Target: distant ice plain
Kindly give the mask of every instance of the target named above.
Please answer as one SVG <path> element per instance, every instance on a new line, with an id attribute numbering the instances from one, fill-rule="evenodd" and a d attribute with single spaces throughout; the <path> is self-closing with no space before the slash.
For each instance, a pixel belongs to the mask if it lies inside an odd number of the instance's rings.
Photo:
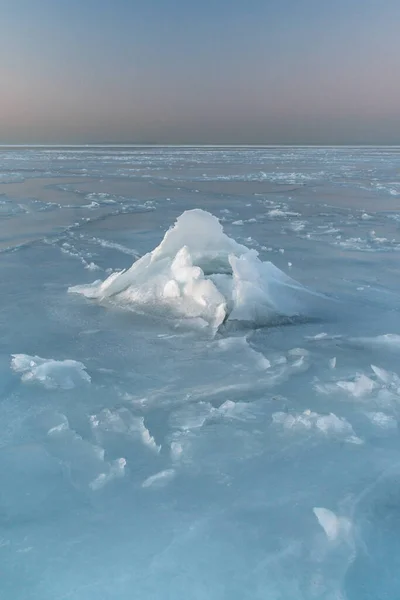
<path id="1" fill-rule="evenodd" d="M 377 600 L 400 596 L 399 441 L 400 363 L 400 148 L 228 147 L 108 147 L 54 148 L 0 148 L 0 375 L 1 434 L 0 439 L 0 598 L 18 600 L 166 599 Z M 104 279 L 156 248 L 181 213 L 197 207 L 218 217 L 228 237 L 259 254 L 302 285 L 331 299 L 327 312 L 271 327 L 198 328 L 192 320 L 158 310 L 102 302 L 67 293 L 69 287 Z"/>

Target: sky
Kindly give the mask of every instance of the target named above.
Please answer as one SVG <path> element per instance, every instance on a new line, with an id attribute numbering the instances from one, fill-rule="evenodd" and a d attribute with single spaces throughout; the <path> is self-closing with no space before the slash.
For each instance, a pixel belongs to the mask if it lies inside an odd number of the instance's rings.
<path id="1" fill-rule="evenodd" d="M 181 144 L 400 144 L 400 0 L 0 0 L 0 144 L 162 143 Z"/>

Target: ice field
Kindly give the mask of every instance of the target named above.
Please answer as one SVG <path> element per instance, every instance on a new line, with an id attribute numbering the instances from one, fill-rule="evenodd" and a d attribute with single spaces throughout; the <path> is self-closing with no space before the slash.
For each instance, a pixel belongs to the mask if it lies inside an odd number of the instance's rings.
<path id="1" fill-rule="evenodd" d="M 0 147 L 0 600 L 396 600 L 400 593 L 400 148 L 230 147 Z"/>

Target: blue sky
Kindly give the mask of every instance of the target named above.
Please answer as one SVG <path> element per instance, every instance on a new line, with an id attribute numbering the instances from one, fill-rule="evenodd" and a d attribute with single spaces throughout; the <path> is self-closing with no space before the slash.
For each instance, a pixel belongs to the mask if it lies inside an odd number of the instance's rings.
<path id="1" fill-rule="evenodd" d="M 229 0 L 204 0 L 200 2 L 177 0 L 0 0 L 0 72 L 2 92 L 0 96 L 0 143 L 77 143 L 96 142 L 237 143 L 400 143 L 400 0 L 394 0 Z"/>

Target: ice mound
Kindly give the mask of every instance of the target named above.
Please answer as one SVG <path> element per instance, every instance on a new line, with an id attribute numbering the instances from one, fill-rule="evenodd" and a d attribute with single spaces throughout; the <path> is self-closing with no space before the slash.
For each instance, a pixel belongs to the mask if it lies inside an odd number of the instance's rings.
<path id="1" fill-rule="evenodd" d="M 159 246 L 135 262 L 130 269 L 112 274 L 105 280 L 69 288 L 69 292 L 82 294 L 88 298 L 113 301 L 142 310 L 167 311 L 175 316 L 191 319 L 201 326 L 210 326 L 216 329 L 227 320 L 263 325 L 277 320 L 299 316 L 311 316 L 310 302 L 312 297 L 318 297 L 282 272 L 270 262 L 261 262 L 256 251 L 238 243 L 226 235 L 218 219 L 208 212 L 198 209 L 185 211 L 178 219 L 175 224 L 165 235 Z"/>
<path id="2" fill-rule="evenodd" d="M 91 383 L 91 378 L 87 372 L 84 364 L 74 360 L 63 360 L 61 361 L 22 354 L 12 354 L 11 366 L 14 371 L 22 374 L 21 380 L 24 382 L 37 382 L 49 389 L 54 389 L 58 388 L 65 389 L 71 389 L 82 383 Z"/>

